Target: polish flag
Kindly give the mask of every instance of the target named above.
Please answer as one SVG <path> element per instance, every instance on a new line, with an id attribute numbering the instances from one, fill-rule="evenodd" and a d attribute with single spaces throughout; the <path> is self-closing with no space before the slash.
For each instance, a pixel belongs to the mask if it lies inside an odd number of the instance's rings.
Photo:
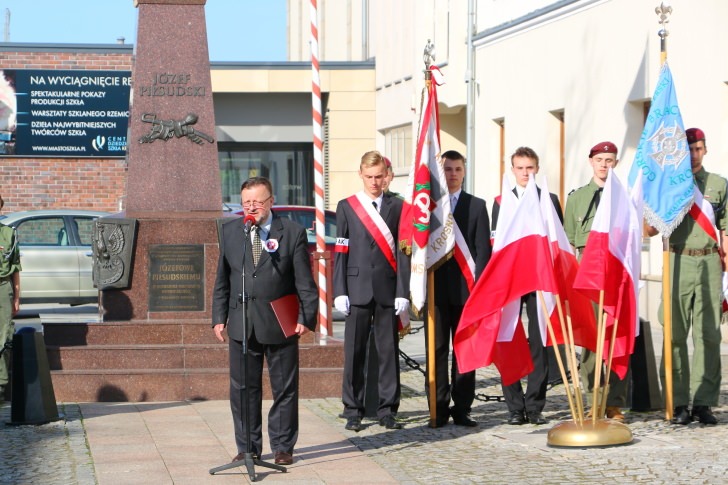
<path id="1" fill-rule="evenodd" d="M 547 181 L 544 176 L 541 187 L 540 206 L 541 213 L 549 239 L 555 278 L 558 286 L 558 294 L 561 300 L 564 318 L 566 318 L 566 305 L 568 301 L 571 318 L 574 344 L 594 351 L 596 347 L 596 325 L 594 311 L 591 301 L 572 287 L 579 265 L 564 229 L 552 202 L 548 188 Z M 549 292 L 543 292 L 548 314 L 544 315 L 543 305 L 539 302 L 538 308 L 539 324 L 544 345 L 553 345 L 546 327 L 547 318 L 551 321 L 557 344 L 563 344 L 565 340 L 562 331 L 561 324 L 554 294 Z"/>
<path id="2" fill-rule="evenodd" d="M 577 274 L 573 286 L 593 301 L 599 303 L 600 290 L 604 292 L 604 311 L 607 315 L 604 349 L 604 359 L 607 361 L 615 318 L 618 323 L 611 369 L 623 380 L 628 368 L 629 358 L 634 349 L 634 341 L 639 322 L 637 304 L 642 218 L 634 201 L 624 186 L 610 169 Z"/>
<path id="3" fill-rule="evenodd" d="M 509 385 L 532 371 L 533 367 L 523 327 L 516 316 L 505 314 L 506 310 L 520 304 L 520 300 L 523 295 L 539 290 L 555 292 L 557 287 L 553 273 L 548 237 L 542 218 L 532 216 L 539 213 L 539 200 L 534 180 L 531 178 L 520 201 L 510 189 L 503 189 L 498 225 L 494 241 L 494 253 L 466 303 L 454 338 L 453 346 L 460 372 L 466 372 L 495 363 L 501 374 L 503 385 Z"/>

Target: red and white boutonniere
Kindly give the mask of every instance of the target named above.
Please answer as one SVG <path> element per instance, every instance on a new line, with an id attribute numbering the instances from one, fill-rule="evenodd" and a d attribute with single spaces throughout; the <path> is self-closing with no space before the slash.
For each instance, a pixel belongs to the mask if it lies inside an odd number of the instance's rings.
<path id="1" fill-rule="evenodd" d="M 275 239 L 268 239 L 265 243 L 265 250 L 270 253 L 275 252 L 277 251 L 279 247 L 279 242 Z"/>

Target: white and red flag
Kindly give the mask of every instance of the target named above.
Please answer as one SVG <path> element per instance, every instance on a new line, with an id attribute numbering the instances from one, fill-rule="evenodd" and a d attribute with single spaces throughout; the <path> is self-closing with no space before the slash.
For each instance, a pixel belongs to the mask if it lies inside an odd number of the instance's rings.
<path id="1" fill-rule="evenodd" d="M 545 176 L 541 184 L 540 208 L 544 223 L 549 239 L 555 277 L 561 302 L 563 306 L 562 311 L 566 318 L 566 306 L 568 302 L 572 323 L 572 328 L 574 344 L 594 351 L 596 342 L 596 326 L 594 312 L 591 301 L 585 296 L 574 289 L 573 285 L 579 265 L 571 245 L 551 199 Z M 561 324 L 554 294 L 544 291 L 544 298 L 549 315 L 544 315 L 543 305 L 538 305 L 539 324 L 544 345 L 553 345 L 546 329 L 546 317 L 551 321 L 557 344 L 564 344 L 564 339 Z"/>
<path id="2" fill-rule="evenodd" d="M 412 305 L 419 310 L 424 306 L 426 295 L 427 270 L 437 263 L 444 260 L 455 245 L 455 223 L 451 211 L 451 205 L 443 166 L 440 155 L 439 124 L 439 114 L 436 86 L 442 84 L 439 69 L 432 67 L 432 81 L 426 105 L 423 111 L 421 120 L 415 160 L 410 172 L 400 223 L 399 235 L 400 247 L 407 251 L 411 247 L 411 270 L 410 289 Z M 462 257 L 467 261 L 468 253 Z"/>
<path id="3" fill-rule="evenodd" d="M 523 295 L 539 290 L 556 292 L 557 286 L 553 273 L 548 236 L 540 215 L 539 202 L 535 181 L 531 178 L 521 198 L 517 199 L 511 190 L 504 188 L 501 200 L 498 226 L 495 237 L 492 257 L 478 281 L 465 305 L 453 344 L 460 372 L 467 372 L 494 363 L 500 372 L 503 384 L 507 385 L 528 374 L 533 368 L 523 326 L 517 319 L 517 314 L 506 313 L 517 305 L 520 309 L 520 300 Z"/>
<path id="4" fill-rule="evenodd" d="M 634 349 L 634 341 L 639 321 L 637 301 L 642 220 L 642 213 L 637 213 L 639 209 L 625 187 L 610 168 L 601 198 L 574 283 L 574 287 L 595 302 L 599 302 L 602 290 L 604 303 L 603 310 L 607 315 L 604 348 L 604 359 L 608 359 L 614 323 L 617 318 L 618 324 L 612 361 L 612 369 L 622 380 L 627 372 L 630 356 Z"/>

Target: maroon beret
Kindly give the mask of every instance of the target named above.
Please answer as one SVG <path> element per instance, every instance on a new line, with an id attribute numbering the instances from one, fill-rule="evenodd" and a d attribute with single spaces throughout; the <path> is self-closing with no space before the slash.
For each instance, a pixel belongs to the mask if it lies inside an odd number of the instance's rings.
<path id="1" fill-rule="evenodd" d="M 385 156 L 383 156 L 383 158 L 387 167 L 390 168 L 392 168 L 392 164 L 389 158 Z"/>
<path id="2" fill-rule="evenodd" d="M 685 131 L 689 145 L 700 141 L 705 141 L 705 134 L 701 129 L 697 128 L 690 128 Z"/>
<path id="3" fill-rule="evenodd" d="M 616 145 L 611 142 L 608 141 L 599 143 L 592 147 L 589 154 L 589 158 L 591 158 L 595 155 L 603 153 L 614 153 L 616 156 L 618 152 Z"/>

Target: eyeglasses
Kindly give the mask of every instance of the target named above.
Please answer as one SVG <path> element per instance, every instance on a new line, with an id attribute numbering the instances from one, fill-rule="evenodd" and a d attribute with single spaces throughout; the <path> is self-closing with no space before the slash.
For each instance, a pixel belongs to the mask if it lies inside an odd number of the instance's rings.
<path id="1" fill-rule="evenodd" d="M 262 201 L 244 201 L 242 204 L 243 207 L 247 209 L 255 207 L 260 208 L 260 207 L 264 207 L 267 202 L 273 197 L 269 195 L 269 197 Z"/>

